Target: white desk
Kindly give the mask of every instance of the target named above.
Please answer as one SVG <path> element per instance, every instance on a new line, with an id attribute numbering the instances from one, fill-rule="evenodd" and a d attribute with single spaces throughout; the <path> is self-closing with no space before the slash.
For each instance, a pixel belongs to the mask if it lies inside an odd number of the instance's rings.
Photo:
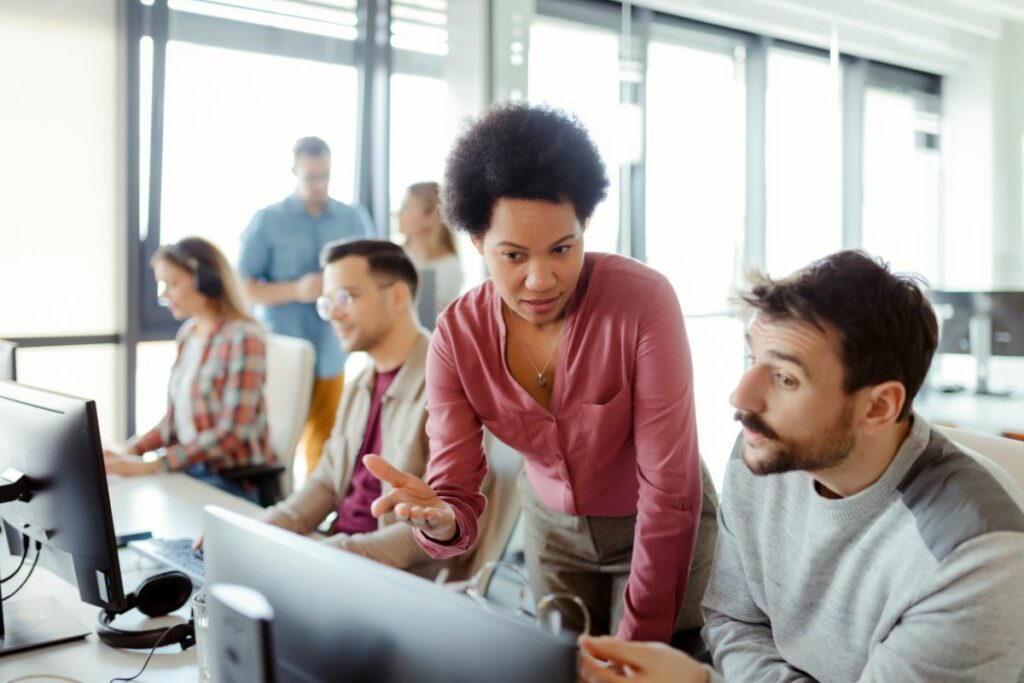
<path id="1" fill-rule="evenodd" d="M 1005 432 L 1024 432 L 1024 398 L 1020 397 L 981 396 L 968 392 L 946 394 L 941 392 L 929 392 L 914 398 L 914 410 L 931 422 L 948 425 L 963 429 L 1001 435 Z"/>
<path id="2" fill-rule="evenodd" d="M 117 534 L 150 529 L 156 537 L 194 537 L 201 531 L 203 506 L 213 504 L 253 517 L 262 510 L 258 506 L 219 490 L 184 474 L 161 474 L 149 477 L 131 478 L 114 478 L 109 485 L 114 523 Z M 75 680 L 90 683 L 134 675 L 142 666 L 149 651 L 120 650 L 104 645 L 94 633 L 83 640 L 26 651 L 0 658 L 0 683 L 27 676 L 26 683 Z M 79 601 L 77 588 L 38 566 L 32 577 L 12 603 L 23 597 L 54 596 L 87 627 L 93 626 L 100 609 Z M 158 649 L 138 683 L 197 681 L 195 648 L 182 652 L 178 645 Z M 140 580 L 154 573 L 158 565 L 125 548 L 119 555 L 126 593 L 133 590 Z M 175 616 L 148 620 L 140 614 L 124 616 L 114 623 L 129 628 L 136 626 L 153 628 L 187 619 L 187 605 Z M 17 559 L 3 553 L 3 571 L 8 572 L 16 565 Z M 13 589 L 5 584 L 5 592 Z"/>

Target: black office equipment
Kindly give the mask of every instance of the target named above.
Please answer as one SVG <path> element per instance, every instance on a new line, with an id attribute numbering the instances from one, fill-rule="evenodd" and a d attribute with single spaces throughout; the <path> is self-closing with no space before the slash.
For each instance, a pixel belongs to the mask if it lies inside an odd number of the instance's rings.
<path id="1" fill-rule="evenodd" d="M 16 360 L 16 354 L 17 344 L 9 341 L 0 339 L 0 380 L 7 381 L 17 381 Z"/>
<path id="2" fill-rule="evenodd" d="M 207 587 L 227 582 L 252 588 L 265 596 L 274 612 L 271 634 L 276 682 L 344 680 L 351 682 L 403 683 L 522 682 L 570 683 L 576 680 L 576 646 L 569 635 L 555 636 L 532 625 L 490 612 L 466 597 L 434 583 L 281 529 L 212 506 L 206 508 L 204 521 Z"/>
<path id="3" fill-rule="evenodd" d="M 20 547 L 25 536 L 31 545 L 41 545 L 49 557 L 47 565 L 68 582 L 77 585 L 81 600 L 108 610 L 121 611 L 126 605 L 118 558 L 94 402 L 0 380 L 0 513 L 12 551 Z M 92 630 L 78 623 L 54 598 L 15 599 L 0 605 L 0 655 L 86 636 Z"/>
<path id="4" fill-rule="evenodd" d="M 937 353 L 971 354 L 976 361 L 976 380 L 975 393 L 985 395 L 1002 395 L 1008 392 L 995 391 L 991 385 L 989 363 L 992 356 L 1007 356 L 1024 357 L 1024 291 L 933 291 L 928 294 L 938 317 L 940 329 L 940 340 Z"/>

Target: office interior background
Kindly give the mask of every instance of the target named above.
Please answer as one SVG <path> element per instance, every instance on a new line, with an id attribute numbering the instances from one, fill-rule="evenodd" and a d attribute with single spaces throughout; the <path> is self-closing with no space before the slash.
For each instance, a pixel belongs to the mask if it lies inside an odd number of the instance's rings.
<path id="1" fill-rule="evenodd" d="M 701 452 L 719 482 L 736 432 L 727 398 L 744 368 L 743 322 L 729 297 L 751 267 L 780 276 L 839 248 L 862 248 L 902 270 L 919 273 L 937 290 L 1024 290 L 1024 4 L 1018 0 L 297 0 L 5 0 L 0 3 L 0 234 L 0 337 L 18 340 L 20 382 L 96 399 L 103 439 L 114 442 L 155 423 L 164 410 L 176 324 L 158 304 L 149 261 L 158 246 L 192 234 L 206 237 L 236 258 L 239 236 L 254 212 L 291 192 L 291 144 L 302 135 L 322 136 L 333 148 L 332 196 L 367 207 L 380 234 L 400 238 L 392 217 L 407 184 L 441 179 L 447 150 L 465 122 L 494 102 L 517 99 L 549 103 L 575 113 L 590 128 L 608 167 L 612 187 L 586 234 L 587 249 L 632 255 L 665 273 L 678 292 L 693 350 Z M 978 361 L 967 354 L 941 354 L 932 369 L 931 387 L 962 384 L 968 401 Z M 1024 390 L 1024 360 L 1005 355 L 991 360 L 990 377 L 1001 388 Z M 484 280 L 483 264 L 467 240 L 459 238 L 467 289 Z"/>

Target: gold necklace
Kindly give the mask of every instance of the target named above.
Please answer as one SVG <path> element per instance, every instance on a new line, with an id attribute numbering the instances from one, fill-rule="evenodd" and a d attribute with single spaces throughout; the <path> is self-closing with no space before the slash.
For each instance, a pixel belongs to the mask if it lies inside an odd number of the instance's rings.
<path id="1" fill-rule="evenodd" d="M 566 326 L 564 321 L 561 329 L 555 343 L 543 368 L 539 370 L 534 362 L 516 321 L 517 314 L 510 310 L 510 316 L 518 338 L 523 348 L 528 361 L 536 374 L 537 385 L 542 388 L 547 387 L 547 381 L 544 375 L 550 364 L 555 351 L 558 347 Z"/>

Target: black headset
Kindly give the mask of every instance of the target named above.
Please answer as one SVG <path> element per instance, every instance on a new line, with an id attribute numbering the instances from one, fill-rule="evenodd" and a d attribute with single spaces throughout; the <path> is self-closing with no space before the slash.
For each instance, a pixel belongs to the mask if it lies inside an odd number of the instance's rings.
<path id="1" fill-rule="evenodd" d="M 216 269 L 204 263 L 197 257 L 191 253 L 186 244 L 186 239 L 177 243 L 163 246 L 163 251 L 169 254 L 183 267 L 190 271 L 193 277 L 194 286 L 198 292 L 209 298 L 217 298 L 223 293 L 223 282 Z"/>
<path id="2" fill-rule="evenodd" d="M 158 645 L 180 644 L 182 651 L 196 644 L 192 618 L 186 623 L 137 631 L 123 630 L 111 624 L 117 615 L 136 608 L 145 615 L 153 617 L 166 615 L 182 607 L 188 600 L 194 587 L 188 576 L 179 571 L 169 571 L 142 580 L 135 592 L 127 595 L 127 606 L 120 611 L 101 610 L 97 618 L 97 634 L 101 641 L 112 647 L 134 649 L 150 649 Z"/>

